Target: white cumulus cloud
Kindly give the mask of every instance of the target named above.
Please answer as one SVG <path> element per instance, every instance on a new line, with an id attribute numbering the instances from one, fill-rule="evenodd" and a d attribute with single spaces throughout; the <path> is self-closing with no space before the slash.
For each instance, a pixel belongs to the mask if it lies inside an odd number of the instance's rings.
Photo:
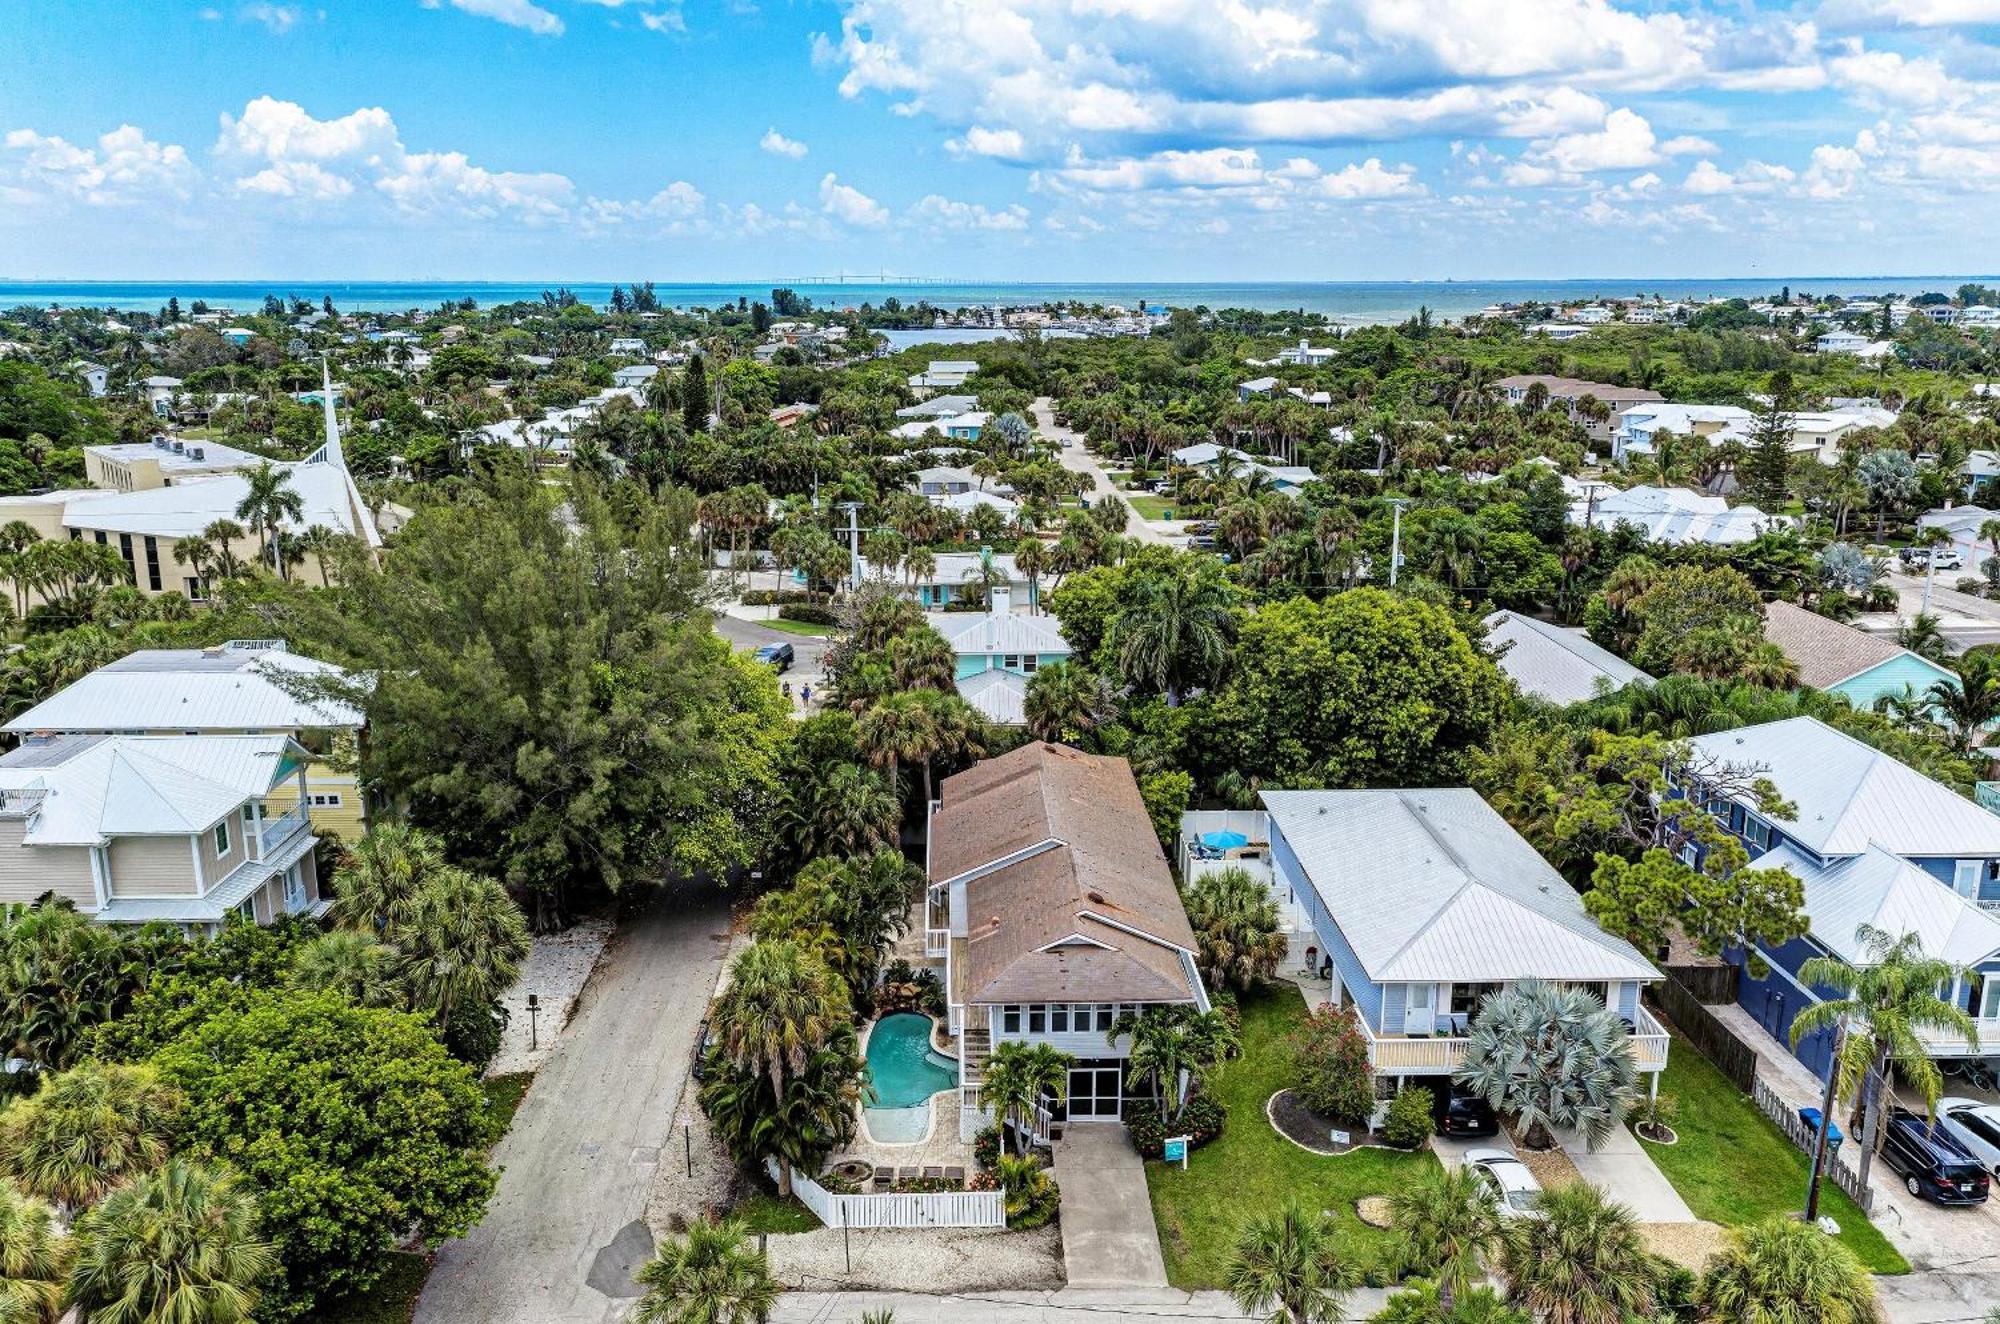
<path id="1" fill-rule="evenodd" d="M 889 223 L 889 213 L 880 203 L 854 187 L 840 183 L 834 173 L 829 172 L 820 180 L 819 197 L 822 211 L 828 216 L 843 223 L 864 228 L 878 228 Z"/>
<path id="2" fill-rule="evenodd" d="M 793 159 L 800 159 L 807 155 L 809 149 L 805 143 L 788 138 L 773 127 L 768 129 L 759 141 L 759 147 L 764 152 Z"/>
<path id="3" fill-rule="evenodd" d="M 561 36 L 566 27 L 557 15 L 527 0 L 419 0 L 424 8 L 436 9 L 446 2 L 455 9 L 471 15 L 487 18 L 540 35 Z"/>

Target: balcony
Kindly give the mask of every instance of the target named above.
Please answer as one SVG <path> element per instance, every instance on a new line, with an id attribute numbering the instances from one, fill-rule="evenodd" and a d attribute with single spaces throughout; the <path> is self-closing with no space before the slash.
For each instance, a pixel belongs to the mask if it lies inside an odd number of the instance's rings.
<path id="1" fill-rule="evenodd" d="M 936 928 L 926 927 L 924 954 L 932 958 L 946 956 L 949 950 L 950 932 L 948 928 Z"/>
<path id="2" fill-rule="evenodd" d="M 1370 1063 L 1376 1073 L 1386 1075 L 1439 1075 L 1453 1072 L 1464 1063 L 1469 1039 L 1455 1036 L 1426 1037 L 1378 1036 L 1362 1021 L 1361 1027 L 1368 1040 Z M 1641 1072 L 1663 1071 L 1668 1057 L 1669 1036 L 1662 1025 L 1642 1007 L 1637 1009 L 1635 1028 L 1629 1039 L 1636 1067 Z"/>
<path id="3" fill-rule="evenodd" d="M 258 846 L 257 859 L 266 859 L 290 842 L 297 834 L 307 829 L 309 820 L 306 808 L 300 805 L 278 817 L 264 820 L 257 835 Z"/>
<path id="4" fill-rule="evenodd" d="M 1915 1032 L 1925 1042 L 1933 1058 L 1985 1057 L 2000 1054 L 2000 1017 L 1983 1017 L 1975 1019 L 1973 1023 L 1977 1036 L 1976 1042 L 1964 1036 L 1949 1032 L 1919 1029 Z"/>

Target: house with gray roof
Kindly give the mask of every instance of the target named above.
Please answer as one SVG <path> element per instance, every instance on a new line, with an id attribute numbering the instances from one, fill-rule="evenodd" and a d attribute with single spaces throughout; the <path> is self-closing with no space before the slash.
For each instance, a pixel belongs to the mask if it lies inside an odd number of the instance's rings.
<path id="1" fill-rule="evenodd" d="M 1618 691 L 1632 684 L 1650 684 L 1654 678 L 1590 640 L 1584 630 L 1560 627 L 1510 610 L 1499 610 L 1485 618 L 1489 645 L 1498 651 L 1497 666 L 1525 695 L 1564 706 Z"/>
<path id="2" fill-rule="evenodd" d="M 191 928 L 214 928 L 237 914 L 263 924 L 284 915 L 322 911 L 306 804 L 307 751 L 285 734 L 172 736 L 90 734 L 30 740 L 0 758 L 0 903 L 29 903 L 51 892 L 100 922 L 134 924 L 159 921 Z"/>
<path id="3" fill-rule="evenodd" d="M 1766 605 L 1764 634 L 1799 668 L 1799 684 L 1846 696 L 1857 709 L 1872 710 L 1877 700 L 1887 696 L 1903 698 L 1922 695 L 1939 681 L 1955 688 L 1960 681 L 1954 672 L 1895 643 L 1892 639 L 1868 633 L 1779 599 Z"/>
<path id="4" fill-rule="evenodd" d="M 1627 1022 L 1636 1066 L 1656 1081 L 1667 1060 L 1668 1040 L 1664 1029 L 1639 1003 L 1640 990 L 1660 974 L 1633 945 L 1603 931 L 1586 912 L 1577 893 L 1477 792 L 1467 788 L 1263 791 L 1272 885 L 1288 912 L 1303 914 L 1331 967 L 1333 999 L 1354 1007 L 1378 1082 L 1451 1075 L 1465 1060 L 1469 1028 L 1486 998 L 1514 983 L 1541 980 L 1584 986 Z"/>
<path id="5" fill-rule="evenodd" d="M 1789 1045 L 1789 1029 L 1801 1010 L 1835 993 L 1801 980 L 1805 962 L 1826 955 L 1857 966 L 1870 958 L 1858 930 L 1863 923 L 1894 938 L 1914 933 L 1926 952 L 1963 968 L 1946 995 L 1975 1021 L 1977 1039 L 1942 1033 L 1924 1035 L 1934 1057 L 1942 1059 L 1987 1055 L 2000 1040 L 2000 816 L 1871 746 L 1814 718 L 1803 716 L 1695 737 L 1690 744 L 1701 761 L 1767 777 L 1795 811 L 1789 819 L 1773 818 L 1744 796 L 1724 797 L 1710 805 L 1749 852 L 1753 869 L 1786 869 L 1803 883 L 1808 934 L 1778 947 L 1757 949 L 1769 972 L 1755 977 L 1744 952 L 1730 954 L 1739 968 L 1738 1001 L 1772 1036 Z M 1792 1052 L 1822 1076 L 1832 1063 L 1832 1034 L 1826 1031 L 1804 1036 Z"/>

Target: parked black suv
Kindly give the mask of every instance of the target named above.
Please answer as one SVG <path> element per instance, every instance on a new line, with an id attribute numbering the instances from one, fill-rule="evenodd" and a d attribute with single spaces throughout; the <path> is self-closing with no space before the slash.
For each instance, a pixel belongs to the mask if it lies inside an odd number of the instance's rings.
<path id="1" fill-rule="evenodd" d="M 1904 1177 L 1906 1187 L 1912 1195 L 1943 1205 L 1967 1205 L 1984 1203 L 1989 1196 L 1990 1177 L 1978 1160 L 1952 1135 L 1941 1128 L 1932 1128 L 1924 1116 L 1906 1109 L 1897 1109 L 1891 1116 L 1882 1155 L 1888 1165 Z"/>
<path id="2" fill-rule="evenodd" d="M 795 664 L 795 652 L 793 646 L 788 643 L 770 643 L 759 647 L 755 652 L 758 660 L 772 666 L 780 673 L 787 671 Z"/>
<path id="3" fill-rule="evenodd" d="M 1465 1092 L 1455 1083 L 1441 1082 L 1430 1086 L 1433 1094 L 1433 1117 L 1438 1134 L 1451 1137 L 1487 1137 L 1498 1134 L 1498 1121 L 1492 1109 L 1483 1097 Z"/>

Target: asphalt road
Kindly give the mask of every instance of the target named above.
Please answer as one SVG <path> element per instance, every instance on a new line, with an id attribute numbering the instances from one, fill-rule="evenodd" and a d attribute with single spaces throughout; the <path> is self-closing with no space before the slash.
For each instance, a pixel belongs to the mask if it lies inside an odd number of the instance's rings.
<path id="1" fill-rule="evenodd" d="M 1118 496 L 1124 499 L 1111 481 L 1107 472 L 1086 447 L 1082 435 L 1058 424 L 1055 420 L 1052 401 L 1047 397 L 1039 397 L 1031 404 L 1031 411 L 1036 429 L 1042 436 L 1060 443 L 1058 458 L 1062 467 L 1089 477 L 1091 484 L 1088 494 L 1093 504 L 1102 496 Z M 1126 532 L 1145 542 L 1171 546 L 1183 546 L 1186 538 L 1163 531 L 1128 509 Z"/>
<path id="2" fill-rule="evenodd" d="M 644 910 L 622 922 L 556 1050 L 542 1069 L 493 1158 L 504 1170 L 485 1218 L 468 1236 L 442 1246 L 414 1316 L 416 1324 L 608 1324 L 623 1317 L 639 1290 L 631 1275 L 652 1256 L 653 1244 L 642 1214 L 688 1069 L 696 1030 L 716 981 L 727 940 L 728 907 L 710 888 L 690 886 L 664 889 Z"/>

